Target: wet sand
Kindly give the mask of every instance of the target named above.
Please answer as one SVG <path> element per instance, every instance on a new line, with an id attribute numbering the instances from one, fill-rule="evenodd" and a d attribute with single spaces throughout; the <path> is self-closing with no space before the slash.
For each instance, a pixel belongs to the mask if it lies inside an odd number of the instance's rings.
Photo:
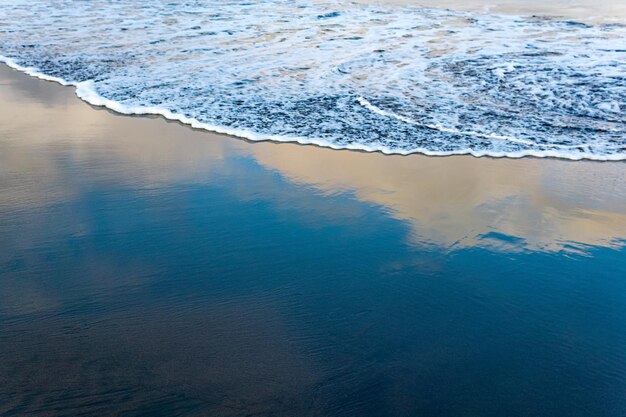
<path id="1" fill-rule="evenodd" d="M 390 156 L 281 143 L 255 143 L 197 130 L 156 117 L 124 117 L 77 100 L 72 88 L 38 80 L 1 66 L 0 81 L 0 367 L 0 415 L 54 415 L 333 415 L 614 416 L 626 413 L 623 391 L 626 385 L 624 276 L 626 272 L 626 163 L 525 158 L 517 160 L 467 157 Z"/>
<path id="2" fill-rule="evenodd" d="M 274 171 L 291 183 L 330 195 L 346 193 L 365 203 L 384 207 L 390 215 L 409 224 L 416 240 L 446 247 L 452 245 L 480 245 L 479 237 L 492 231 L 524 239 L 524 248 L 560 251 L 566 246 L 593 245 L 616 247 L 624 244 L 626 231 L 626 162 L 571 161 L 545 158 L 500 159 L 459 156 L 450 157 L 396 156 L 350 151 L 338 151 L 312 146 L 265 142 L 252 142 L 191 128 L 159 117 L 128 117 L 83 103 L 74 96 L 73 89 L 34 79 L 3 66 L 0 73 L 4 80 L 3 101 L 10 104 L 3 113 L 3 128 L 16 137 L 3 152 L 3 171 L 10 179 L 2 189 L 2 204 L 8 206 L 45 205 L 74 192 L 70 185 L 60 184 L 54 173 L 59 169 L 46 160 L 44 166 L 28 164 L 30 149 L 64 146 L 86 158 L 97 158 L 99 154 L 92 155 L 93 149 L 109 153 L 112 158 L 111 166 L 95 161 L 93 169 L 100 176 L 134 184 L 165 184 L 210 175 L 218 162 L 238 158 L 249 159 L 269 171 Z"/>

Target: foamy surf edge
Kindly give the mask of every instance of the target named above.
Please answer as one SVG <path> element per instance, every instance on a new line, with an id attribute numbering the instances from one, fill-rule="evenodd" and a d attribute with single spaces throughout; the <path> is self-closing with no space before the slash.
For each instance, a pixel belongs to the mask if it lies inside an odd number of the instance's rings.
<path id="1" fill-rule="evenodd" d="M 11 68 L 38 79 L 54 82 L 64 86 L 73 86 L 77 97 L 82 100 L 94 106 L 103 107 L 123 115 L 156 115 L 161 116 L 168 120 L 176 121 L 194 128 L 241 138 L 256 142 L 267 141 L 311 145 L 338 150 L 347 150 L 367 152 L 371 153 L 378 152 L 388 155 L 401 155 L 422 154 L 428 156 L 438 157 L 458 155 L 470 155 L 476 157 L 509 158 L 516 159 L 527 157 L 567 159 L 565 160 L 626 161 L 626 154 L 597 155 L 585 152 L 570 153 L 551 150 L 542 151 L 528 150 L 513 152 L 476 151 L 469 148 L 453 151 L 434 151 L 423 148 L 415 148 L 408 150 L 400 150 L 382 146 L 367 146 L 360 144 L 353 144 L 339 145 L 320 139 L 312 139 L 304 137 L 271 135 L 260 135 L 252 131 L 232 128 L 200 122 L 196 119 L 174 113 L 167 108 L 140 106 L 128 106 L 116 101 L 105 98 L 96 91 L 93 81 L 74 82 L 45 74 L 35 67 L 26 67 L 19 64 L 15 59 L 0 54 L 0 62 Z M 383 116 L 398 118 L 402 117 L 385 111 L 376 107 L 360 96 L 357 101 L 363 106 Z M 447 130 L 444 126 L 429 126 L 437 130 Z M 493 138 L 505 140 L 509 137 L 498 137 L 493 134 Z M 478 132 L 464 132 L 474 134 Z"/>

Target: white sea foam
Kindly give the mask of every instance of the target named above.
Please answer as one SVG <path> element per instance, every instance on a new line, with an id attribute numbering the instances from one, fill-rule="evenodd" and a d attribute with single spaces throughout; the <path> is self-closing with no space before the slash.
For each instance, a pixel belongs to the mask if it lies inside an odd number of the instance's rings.
<path id="1" fill-rule="evenodd" d="M 476 14 L 409 8 L 384 8 L 342 3 L 314 3 L 298 0 L 245 3 L 222 0 L 210 4 L 153 2 L 145 0 L 112 2 L 97 0 L 91 2 L 6 0 L 0 15 L 0 52 L 5 63 L 30 75 L 76 87 L 77 95 L 87 102 L 126 114 L 155 114 L 196 127 L 256 140 L 294 141 L 336 148 L 406 154 L 418 152 L 430 155 L 471 154 L 477 156 L 547 156 L 573 159 L 626 160 L 626 27 L 618 24 L 592 26 L 545 18 Z"/>
<path id="2" fill-rule="evenodd" d="M 17 64 L 16 60 L 11 58 L 0 55 L 0 62 L 4 63 L 10 67 L 17 70 L 25 73 L 33 77 L 48 81 L 56 82 L 64 86 L 73 85 L 73 84 L 61 78 L 47 75 L 41 72 L 37 68 L 31 67 L 27 67 Z"/>

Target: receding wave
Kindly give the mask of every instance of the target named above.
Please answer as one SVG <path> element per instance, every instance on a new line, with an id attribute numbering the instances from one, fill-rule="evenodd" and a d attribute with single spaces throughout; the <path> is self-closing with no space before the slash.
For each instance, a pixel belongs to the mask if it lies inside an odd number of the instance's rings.
<path id="1" fill-rule="evenodd" d="M 295 141 L 343 149 L 436 155 L 466 154 L 501 157 L 546 156 L 573 159 L 626 160 L 626 24 L 591 25 L 551 18 L 499 15 L 416 8 L 378 7 L 343 2 L 277 1 L 156 2 L 145 0 L 112 2 L 101 0 L 87 2 L 6 0 L 0 15 L 0 53 L 4 62 L 29 74 L 76 87 L 79 98 L 127 114 L 158 114 L 197 127 L 257 140 Z"/>

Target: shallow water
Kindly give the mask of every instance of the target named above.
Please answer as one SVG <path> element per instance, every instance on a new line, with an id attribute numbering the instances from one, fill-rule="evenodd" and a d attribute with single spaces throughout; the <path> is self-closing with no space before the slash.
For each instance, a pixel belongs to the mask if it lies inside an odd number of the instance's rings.
<path id="1" fill-rule="evenodd" d="M 0 67 L 0 273 L 0 416 L 245 416 L 514 416 L 613 417 L 626 414 L 626 199 L 624 163 L 564 162 L 544 159 L 506 160 L 385 156 L 283 144 L 242 142 L 155 119 L 118 116 L 78 101 L 71 90 Z"/>
<path id="2" fill-rule="evenodd" d="M 463 154 L 517 157 L 531 155 L 578 159 L 617 160 L 626 159 L 626 22 L 618 19 L 589 23 L 556 17 L 488 13 L 350 3 L 297 0 L 245 2 L 225 0 L 216 2 L 110 1 L 81 2 L 12 0 L 3 2 L 0 18 L 0 54 L 13 66 L 77 85 L 80 98 L 126 113 L 157 113 L 203 128 L 256 140 L 269 139 L 390 153 Z"/>

